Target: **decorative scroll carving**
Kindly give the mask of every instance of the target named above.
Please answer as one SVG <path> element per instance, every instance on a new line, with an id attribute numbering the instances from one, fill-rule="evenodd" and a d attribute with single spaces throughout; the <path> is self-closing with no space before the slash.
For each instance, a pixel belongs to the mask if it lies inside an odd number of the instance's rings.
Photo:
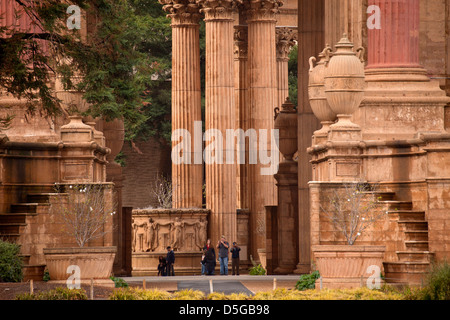
<path id="1" fill-rule="evenodd" d="M 172 26 L 177 25 L 197 25 L 202 17 L 199 6 L 195 0 L 158 0 L 163 6 L 163 10 L 167 12 L 167 17 L 172 18 Z"/>
<path id="2" fill-rule="evenodd" d="M 265 20 L 263 21 L 272 20 L 276 20 L 276 16 L 279 12 L 279 7 L 283 6 L 284 0 L 249 0 L 245 1 L 243 6 L 247 17 L 247 21 L 252 21 Z"/>
<path id="3" fill-rule="evenodd" d="M 292 47 L 297 43 L 298 39 L 298 33 L 296 27 L 276 27 L 276 41 L 277 55 L 277 59 L 282 59 L 288 61 L 289 59 L 289 53 Z"/>
<path id="4" fill-rule="evenodd" d="M 243 3 L 243 0 L 197 0 L 196 3 L 203 7 L 199 10 L 205 14 L 205 21 L 210 20 L 222 20 L 224 19 L 229 20 L 233 20 L 233 13 L 237 11 L 237 6 Z"/>
<path id="5" fill-rule="evenodd" d="M 248 57 L 248 27 L 244 25 L 240 25 L 233 27 L 235 28 L 234 39 L 234 44 L 235 46 L 234 51 L 235 57 L 238 59 L 247 59 Z"/>

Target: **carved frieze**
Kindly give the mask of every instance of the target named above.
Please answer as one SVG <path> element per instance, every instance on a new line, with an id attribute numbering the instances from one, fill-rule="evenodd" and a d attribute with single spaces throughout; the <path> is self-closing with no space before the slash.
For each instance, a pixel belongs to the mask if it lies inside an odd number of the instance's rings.
<path id="1" fill-rule="evenodd" d="M 208 211 L 199 209 L 195 212 L 181 209 L 165 210 L 156 209 L 154 210 L 133 210 L 132 237 L 132 251 L 137 253 L 140 252 L 166 252 L 167 246 L 170 246 L 176 251 L 188 252 L 201 250 L 205 244 L 207 239 L 207 219 Z"/>

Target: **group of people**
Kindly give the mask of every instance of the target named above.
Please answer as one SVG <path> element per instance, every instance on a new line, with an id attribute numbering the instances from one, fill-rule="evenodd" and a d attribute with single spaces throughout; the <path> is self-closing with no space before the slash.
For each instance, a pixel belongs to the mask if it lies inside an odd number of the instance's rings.
<path id="1" fill-rule="evenodd" d="M 217 242 L 216 248 L 218 251 L 218 257 L 216 261 L 216 251 L 211 244 L 211 240 L 208 239 L 203 249 L 203 251 L 201 263 L 202 269 L 201 271 L 202 275 L 214 275 L 215 273 L 216 262 L 218 260 L 220 264 L 220 275 L 228 275 L 228 264 L 229 254 L 231 251 L 232 265 L 232 275 L 239 275 L 239 263 L 240 259 L 239 254 L 241 248 L 237 246 L 236 242 L 233 242 L 231 249 L 226 237 L 222 235 L 221 239 Z M 167 248 L 167 253 L 166 257 L 161 256 L 159 257 L 158 276 L 175 276 L 174 271 L 175 255 L 170 245 Z"/>
<path id="2" fill-rule="evenodd" d="M 228 275 L 228 267 L 229 251 L 232 255 L 232 275 L 239 275 L 239 253 L 241 249 L 237 245 L 234 241 L 231 249 L 229 244 L 226 240 L 225 236 L 222 235 L 216 246 L 218 250 L 218 260 L 220 264 L 220 275 Z M 202 268 L 202 275 L 214 275 L 215 271 L 216 263 L 216 255 L 215 250 L 211 243 L 209 238 L 203 250 L 202 261 L 201 260 Z"/>
<path id="3" fill-rule="evenodd" d="M 175 276 L 174 271 L 175 256 L 174 252 L 171 247 L 172 246 L 168 246 L 167 249 L 167 253 L 166 257 L 160 256 L 159 257 L 158 272 L 158 276 Z"/>

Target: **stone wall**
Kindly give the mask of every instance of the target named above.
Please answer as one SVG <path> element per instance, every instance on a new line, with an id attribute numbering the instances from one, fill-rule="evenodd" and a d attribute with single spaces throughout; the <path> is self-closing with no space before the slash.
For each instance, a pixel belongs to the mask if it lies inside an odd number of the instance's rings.
<path id="1" fill-rule="evenodd" d="M 135 149 L 127 142 L 125 142 L 122 151 L 125 157 L 126 165 L 122 169 L 124 179 L 122 195 L 123 197 L 123 206 L 127 207 L 140 208 L 156 207 L 158 204 L 155 196 L 152 192 L 158 175 L 162 175 L 170 177 L 171 167 L 171 151 L 170 147 L 164 145 L 152 138 L 144 142 L 136 142 L 136 146 L 140 152 Z"/>

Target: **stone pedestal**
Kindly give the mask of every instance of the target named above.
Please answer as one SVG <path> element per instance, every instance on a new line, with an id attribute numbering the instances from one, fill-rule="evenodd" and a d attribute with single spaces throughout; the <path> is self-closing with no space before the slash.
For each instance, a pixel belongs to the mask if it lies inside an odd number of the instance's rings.
<path id="1" fill-rule="evenodd" d="M 275 176 L 277 182 L 279 203 L 277 210 L 278 246 L 278 256 L 277 267 L 273 270 L 274 274 L 290 274 L 295 270 L 298 260 L 298 246 L 297 242 L 298 236 L 298 231 L 296 226 L 298 225 L 298 166 L 296 162 L 292 161 L 285 161 L 280 164 L 278 173 Z"/>
<path id="2" fill-rule="evenodd" d="M 444 108 L 448 100 L 445 93 L 439 86 L 439 82 L 435 80 L 431 81 L 427 76 L 427 71 L 419 64 L 419 17 L 420 5 L 418 0 L 409 1 L 405 0 L 394 1 L 386 0 L 370 0 L 369 5 L 377 5 L 381 11 L 381 29 L 368 29 L 368 64 L 366 68 L 366 78 L 367 84 L 365 100 L 354 116 L 354 120 L 360 124 L 363 129 L 363 138 L 373 140 L 380 139 L 397 140 L 414 138 L 417 132 L 445 132 L 445 112 Z"/>

